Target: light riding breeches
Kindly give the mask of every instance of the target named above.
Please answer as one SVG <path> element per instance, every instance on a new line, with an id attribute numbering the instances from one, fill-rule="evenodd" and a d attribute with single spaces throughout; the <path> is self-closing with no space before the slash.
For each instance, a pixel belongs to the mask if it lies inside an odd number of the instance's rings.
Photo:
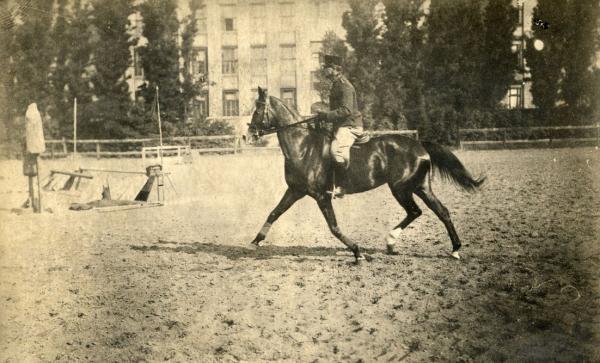
<path id="1" fill-rule="evenodd" d="M 363 133 L 363 127 L 340 127 L 336 132 L 334 140 L 332 141 L 331 150 L 332 155 L 338 164 L 345 164 L 347 167 L 349 164 L 350 150 L 356 139 L 362 137 Z"/>

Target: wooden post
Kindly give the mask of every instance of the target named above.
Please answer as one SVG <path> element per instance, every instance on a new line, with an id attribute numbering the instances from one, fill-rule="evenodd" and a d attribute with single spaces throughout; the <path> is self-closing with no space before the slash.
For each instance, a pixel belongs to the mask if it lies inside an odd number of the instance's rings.
<path id="1" fill-rule="evenodd" d="M 505 127 L 503 130 L 503 145 L 505 146 L 507 138 L 507 132 Z"/>
<path id="2" fill-rule="evenodd" d="M 596 123 L 597 135 L 597 147 L 600 147 L 600 123 Z"/>
<path id="3" fill-rule="evenodd" d="M 236 154 L 237 154 L 238 150 L 238 146 L 239 138 L 236 134 L 236 136 L 234 136 L 234 142 L 233 153 Z"/>
<path id="4" fill-rule="evenodd" d="M 62 141 L 63 152 L 65 155 L 66 157 L 67 151 L 67 147 L 66 140 L 63 136 Z"/>
<path id="5" fill-rule="evenodd" d="M 97 142 L 96 145 L 96 155 L 97 159 L 100 159 L 100 143 Z"/>
<path id="6" fill-rule="evenodd" d="M 73 156 L 75 159 L 77 152 L 77 142 L 76 144 L 77 138 L 77 99 L 75 96 L 74 100 L 73 121 L 73 129 L 74 127 L 73 135 Z M 65 152 L 66 154 L 66 150 L 65 148 Z"/>

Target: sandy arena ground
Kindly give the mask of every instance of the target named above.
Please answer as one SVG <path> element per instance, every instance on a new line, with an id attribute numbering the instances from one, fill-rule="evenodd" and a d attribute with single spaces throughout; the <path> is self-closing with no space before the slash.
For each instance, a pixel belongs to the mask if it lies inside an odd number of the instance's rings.
<path id="1" fill-rule="evenodd" d="M 53 206 L 54 213 L 16 215 L 9 210 L 24 200 L 26 186 L 19 161 L 0 161 L 0 362 L 149 362 L 168 361 L 181 362 L 288 361 L 292 362 L 569 361 L 600 362 L 600 151 L 590 148 L 570 149 L 456 152 L 473 174 L 485 173 L 489 178 L 481 193 L 468 194 L 435 179 L 434 190 L 449 210 L 463 242 L 462 261 L 448 258 L 451 245 L 442 223 L 418 200 L 425 213 L 407 229 L 400 256 L 385 256 L 385 234 L 405 216 L 386 187 L 334 201 L 340 226 L 375 259 L 354 267 L 350 253 L 330 234 L 314 200 L 303 198 L 273 226 L 265 247 L 255 250 L 248 245 L 285 189 L 282 158 L 279 152 L 196 157 L 193 165 L 169 166 L 176 191 L 168 191 L 168 206 L 107 213 L 94 211 L 72 212 Z M 141 170 L 141 160 L 88 160 L 81 161 L 86 165 Z M 69 162 L 43 160 L 42 176 L 53 168 L 66 168 Z"/>

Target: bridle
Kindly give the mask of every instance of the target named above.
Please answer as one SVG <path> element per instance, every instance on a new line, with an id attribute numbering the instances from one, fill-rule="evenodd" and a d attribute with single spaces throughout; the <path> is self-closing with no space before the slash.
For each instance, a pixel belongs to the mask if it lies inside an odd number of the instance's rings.
<path id="1" fill-rule="evenodd" d="M 256 103 L 258 105 L 263 105 L 262 119 L 261 124 L 262 124 L 260 129 L 256 130 L 255 134 L 260 137 L 261 136 L 272 134 L 277 132 L 280 130 L 301 125 L 302 124 L 313 122 L 317 120 L 318 116 L 312 116 L 300 121 L 285 125 L 281 126 L 271 126 L 270 118 L 270 102 L 257 100 Z"/>

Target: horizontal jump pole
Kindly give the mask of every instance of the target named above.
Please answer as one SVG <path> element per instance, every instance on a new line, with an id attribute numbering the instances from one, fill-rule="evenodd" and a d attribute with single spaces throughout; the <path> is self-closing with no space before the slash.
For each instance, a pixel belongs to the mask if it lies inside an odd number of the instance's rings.
<path id="1" fill-rule="evenodd" d="M 380 130 L 378 131 L 367 131 L 368 134 L 373 135 L 395 135 L 414 134 L 418 134 L 418 130 L 387 130 L 389 131 L 384 130 Z"/>
<path id="2" fill-rule="evenodd" d="M 127 171 L 121 170 L 100 169 L 89 168 L 81 168 L 79 169 L 83 171 L 100 172 L 113 173 L 132 174 L 143 175 L 147 175 L 146 172 Z"/>
<path id="3" fill-rule="evenodd" d="M 93 179 L 93 176 L 89 175 L 90 174 L 85 174 L 77 172 L 72 172 L 56 170 L 51 170 L 51 175 L 58 174 L 72 176 L 76 177 L 80 177 L 88 179 Z"/>

